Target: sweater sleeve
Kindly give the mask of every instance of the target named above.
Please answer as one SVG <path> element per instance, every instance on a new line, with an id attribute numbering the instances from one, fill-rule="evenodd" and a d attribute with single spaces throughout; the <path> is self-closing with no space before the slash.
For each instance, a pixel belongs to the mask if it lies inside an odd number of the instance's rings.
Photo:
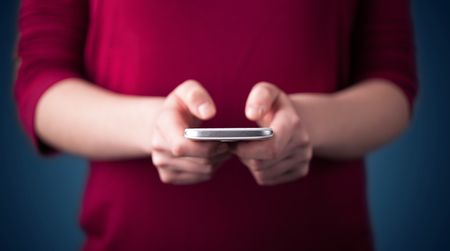
<path id="1" fill-rule="evenodd" d="M 356 83 L 362 80 L 370 78 L 381 78 L 389 80 L 395 84 L 404 93 L 408 100 L 411 110 L 417 93 L 418 87 L 416 73 L 415 52 L 413 32 L 411 20 L 409 0 L 360 0 L 359 7 L 356 17 L 353 35 L 352 60 L 352 82 Z"/>
<path id="2" fill-rule="evenodd" d="M 19 61 L 19 66 L 16 81 L 14 87 L 14 95 L 20 120 L 27 134 L 40 152 L 44 154 L 53 152 L 54 150 L 42 143 L 37 137 L 34 126 L 35 108 L 40 98 L 46 90 L 63 79 L 70 78 L 81 78 L 83 74 L 83 54 L 87 25 L 87 1 L 83 0 L 21 0 L 18 19 L 19 23 L 19 39 L 17 49 Z"/>

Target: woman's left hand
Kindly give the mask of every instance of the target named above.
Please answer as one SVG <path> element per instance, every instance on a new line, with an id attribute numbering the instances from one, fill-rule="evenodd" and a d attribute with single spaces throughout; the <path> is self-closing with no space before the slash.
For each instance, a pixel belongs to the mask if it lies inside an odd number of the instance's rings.
<path id="1" fill-rule="evenodd" d="M 273 185 L 285 183 L 293 181 L 305 176 L 309 170 L 309 163 L 312 157 L 312 147 L 310 142 L 308 133 L 302 124 L 299 116 L 288 96 L 276 86 L 267 82 L 262 82 L 255 85 L 252 89 L 248 97 L 246 104 L 245 113 L 247 118 L 258 123 L 259 126 L 272 128 L 274 134 L 271 139 L 262 141 L 256 141 L 238 142 L 233 151 L 249 169 L 256 181 L 260 185 Z"/>

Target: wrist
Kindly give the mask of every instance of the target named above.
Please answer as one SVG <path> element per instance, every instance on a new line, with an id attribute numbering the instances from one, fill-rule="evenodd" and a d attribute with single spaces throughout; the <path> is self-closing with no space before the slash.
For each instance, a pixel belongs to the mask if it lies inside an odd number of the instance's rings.
<path id="1" fill-rule="evenodd" d="M 139 123 L 139 127 L 138 131 L 140 132 L 138 136 L 137 141 L 138 146 L 145 155 L 152 155 L 152 146 L 151 144 L 154 132 L 155 124 L 158 116 L 161 112 L 164 100 L 164 97 L 145 97 L 140 100 L 138 111 Z"/>
<path id="2" fill-rule="evenodd" d="M 323 149 L 327 147 L 327 142 L 329 138 L 329 130 L 328 130 L 333 123 L 332 118 L 329 113 L 331 111 L 330 107 L 334 107 L 337 105 L 333 94 L 300 93 L 302 94 L 290 94 L 289 97 L 291 100 L 303 126 L 307 132 L 312 146 L 315 153 L 320 153 Z"/>

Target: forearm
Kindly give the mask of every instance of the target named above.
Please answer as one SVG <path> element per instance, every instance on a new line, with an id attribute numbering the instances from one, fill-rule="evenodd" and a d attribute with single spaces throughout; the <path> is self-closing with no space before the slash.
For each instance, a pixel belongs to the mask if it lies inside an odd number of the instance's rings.
<path id="1" fill-rule="evenodd" d="M 314 148 L 315 155 L 328 158 L 353 158 L 360 157 L 395 138 L 407 127 L 410 115 L 407 99 L 399 89 L 387 80 L 377 79 L 372 79 L 333 94 L 292 94 L 290 97 L 301 119 L 308 131 Z"/>
<path id="2" fill-rule="evenodd" d="M 120 95 L 106 90 L 80 79 L 66 79 L 47 90 L 41 98 L 36 109 L 35 120 L 36 132 L 42 141 L 60 150 L 95 159 L 111 159 L 141 157 L 150 154 L 148 147 L 150 145 L 152 124 L 163 102 L 163 98 L 157 97 L 144 97 Z"/>

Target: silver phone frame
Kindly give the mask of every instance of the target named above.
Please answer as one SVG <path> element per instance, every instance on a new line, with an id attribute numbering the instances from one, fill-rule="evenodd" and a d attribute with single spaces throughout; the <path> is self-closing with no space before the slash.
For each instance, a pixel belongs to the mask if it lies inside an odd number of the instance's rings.
<path id="1" fill-rule="evenodd" d="M 238 141 L 261 140 L 272 138 L 273 134 L 273 130 L 270 128 L 265 128 L 249 127 L 247 128 L 186 128 L 184 133 L 184 137 L 192 140 L 209 141 L 225 141 L 223 142 Z M 227 136 L 220 136 L 219 137 L 220 133 L 228 134 L 235 132 L 241 135 Z"/>

